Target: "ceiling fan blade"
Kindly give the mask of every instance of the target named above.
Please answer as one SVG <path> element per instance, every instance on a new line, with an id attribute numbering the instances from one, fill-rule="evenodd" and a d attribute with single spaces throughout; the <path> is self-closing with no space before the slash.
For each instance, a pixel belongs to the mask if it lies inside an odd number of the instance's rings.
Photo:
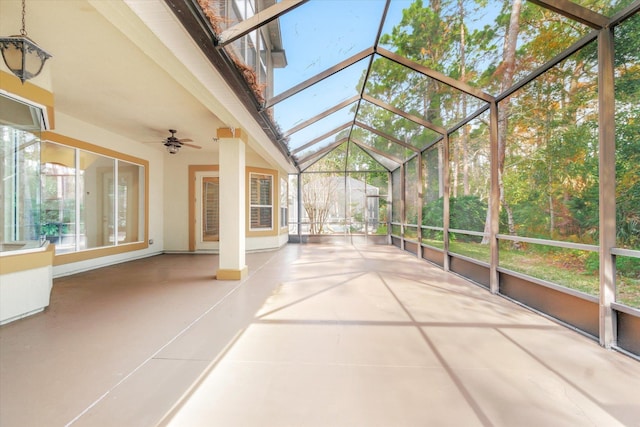
<path id="1" fill-rule="evenodd" d="M 197 145 L 191 144 L 186 143 L 182 142 L 184 140 L 181 140 L 182 144 L 182 145 L 193 148 L 197 149 L 201 149 L 202 147 Z"/>
<path id="2" fill-rule="evenodd" d="M 182 143 L 189 142 L 193 142 L 193 140 L 188 138 L 183 139 L 181 138 L 177 140 L 180 141 Z"/>

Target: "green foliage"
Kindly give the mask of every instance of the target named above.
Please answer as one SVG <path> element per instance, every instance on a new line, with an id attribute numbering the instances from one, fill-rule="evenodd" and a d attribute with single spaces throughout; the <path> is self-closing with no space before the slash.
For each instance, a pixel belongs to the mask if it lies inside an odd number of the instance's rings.
<path id="1" fill-rule="evenodd" d="M 640 181 L 634 184 L 633 186 L 623 193 L 617 193 L 620 197 L 617 202 L 616 206 L 617 234 L 618 246 L 633 248 L 637 249 L 640 248 Z"/>
<path id="2" fill-rule="evenodd" d="M 487 204 L 476 196 L 470 195 L 454 198 L 450 198 L 450 228 L 471 231 L 481 231 L 484 227 L 487 209 Z M 424 204 L 422 220 L 423 225 L 442 227 L 443 221 L 443 198 Z M 476 240 L 474 236 L 460 234 L 450 237 L 460 241 L 471 241 Z"/>
<path id="3" fill-rule="evenodd" d="M 592 252 L 586 257 L 584 265 L 585 269 L 588 274 L 597 274 L 599 270 L 599 254 L 594 252 Z"/>
<path id="4" fill-rule="evenodd" d="M 345 170 L 346 161 L 347 143 L 345 142 L 317 160 L 309 169 L 310 171 L 336 172 Z"/>
<path id="5" fill-rule="evenodd" d="M 600 192 L 597 41 L 593 41 L 500 102 L 499 139 L 505 144 L 504 169 L 500 169 L 503 194 L 500 215 L 501 232 L 533 237 L 598 244 Z M 393 51 L 425 66 L 495 94 L 507 88 L 501 86 L 506 60 L 503 53 L 513 2 L 492 0 L 487 10 L 501 9 L 489 22 L 473 23 L 471 9 L 481 4 L 471 0 L 419 1 L 404 9 L 401 22 L 380 40 Z M 618 247 L 640 250 L 640 13 L 615 27 L 616 139 L 606 142 L 616 146 L 616 216 Z M 450 228 L 483 231 L 487 208 L 483 200 L 487 198 L 489 150 L 487 118 L 481 120 L 450 135 L 449 156 L 451 203 Z M 440 83 L 418 79 L 411 71 L 383 59 L 374 65 L 374 82 L 367 87 L 367 93 L 408 112 L 440 125 L 466 108 L 463 98 L 450 95 Z M 592 30 L 532 2 L 524 2 L 520 17 L 514 83 Z M 542 276 L 558 283 L 581 282 L 579 289 L 597 294 L 597 278 L 591 277 L 599 268 L 598 254 L 588 252 L 539 248 L 528 253 L 539 262 L 531 270 L 544 270 Z M 443 164 L 440 152 L 428 152 L 424 163 L 422 225 L 441 227 L 443 223 L 443 202 L 439 179 Z M 400 121 L 387 111 L 363 105 L 360 119 L 408 142 L 422 134 L 417 129 Z M 630 4 L 631 0 L 612 1 L 592 0 L 585 7 L 609 16 Z M 617 256 L 617 267 L 625 282 L 638 280 L 639 260 Z M 387 152 L 391 150 L 384 138 L 368 135 L 375 147 Z M 462 236 L 450 236 L 463 248 L 472 239 Z M 512 251 L 514 266 L 526 261 L 518 251 Z M 394 194 L 394 216 L 399 213 L 398 194 Z M 436 231 L 429 230 L 426 238 L 441 238 Z M 465 29 L 466 46 L 460 37 L 461 29 Z M 575 279 L 576 272 L 589 276 Z M 547 258 L 549 266 L 541 267 Z M 405 153 L 395 152 L 401 158 Z"/>
<path id="6" fill-rule="evenodd" d="M 616 259 L 616 270 L 618 275 L 628 278 L 640 280 L 640 259 L 631 257 L 617 256 Z M 584 265 L 585 271 L 590 274 L 598 274 L 599 270 L 599 254 L 592 251 L 585 260 Z"/>
<path id="7" fill-rule="evenodd" d="M 57 236 L 59 231 L 59 228 L 58 224 L 52 223 L 46 223 L 41 225 L 41 232 L 46 235 L 49 236 Z"/>
<path id="8" fill-rule="evenodd" d="M 639 249 L 640 245 L 640 105 L 634 108 L 618 111 L 616 118 L 617 127 L 616 133 L 616 214 L 618 246 Z M 640 99 L 640 91 L 638 91 L 636 99 Z"/>
<path id="9" fill-rule="evenodd" d="M 547 71 L 500 103 L 500 141 L 505 143 L 504 170 L 500 169 L 504 195 L 500 212 L 501 233 L 514 232 L 518 235 L 597 244 L 600 218 L 597 45 L 596 40 Z M 513 2 L 462 0 L 415 0 L 404 10 L 401 21 L 380 40 L 382 45 L 411 60 L 491 93 L 500 93 L 505 66 L 504 48 Z M 616 140 L 609 142 L 616 145 L 616 215 L 618 246 L 640 250 L 640 13 L 615 27 Z M 481 117 L 450 135 L 449 161 L 451 201 L 450 228 L 483 231 L 487 213 L 489 149 L 489 128 L 486 117 Z M 426 78 L 386 58 L 376 57 L 366 89 L 367 94 L 404 111 L 436 124 L 448 126 L 452 119 L 469 107 L 464 99 L 439 82 Z M 568 47 L 592 29 L 531 2 L 523 2 L 520 19 L 514 82 Z M 422 147 L 434 140 L 434 136 L 417 124 L 370 103 L 364 102 L 358 106 L 358 120 L 417 147 Z M 423 179 L 422 225 L 439 227 L 443 225 L 442 149 L 424 152 L 423 177 L 410 176 L 410 184 Z M 565 268 L 570 273 L 558 280 L 571 281 L 571 269 L 592 274 L 600 268 L 597 254 L 542 249 L 531 251 L 534 257 L 547 257 L 554 268 Z M 404 161 L 413 153 L 381 136 L 356 127 L 350 136 Z M 610 17 L 631 1 L 591 0 L 587 7 Z M 629 277 L 637 277 L 638 260 L 618 257 L 618 271 Z M 411 222 L 416 216 L 414 185 L 407 185 L 410 191 L 405 210 Z M 474 8 L 500 11 L 490 21 L 474 21 Z M 400 196 L 394 179 L 394 220 L 399 222 Z M 440 231 L 424 230 L 423 239 L 443 239 Z M 476 237 L 452 235 L 462 247 Z M 592 278 L 587 278 L 583 289 L 593 289 Z M 354 152 L 349 159 L 350 163 L 361 162 Z M 514 262 L 523 262 L 513 251 Z M 552 272 L 545 272 L 546 277 L 554 281 Z"/>
<path id="10" fill-rule="evenodd" d="M 616 259 L 616 270 L 620 275 L 634 279 L 640 280 L 640 258 L 635 258 L 618 256 Z"/>
<path id="11" fill-rule="evenodd" d="M 379 223 L 377 228 L 375 231 L 375 235 L 386 235 L 388 230 L 387 225 L 388 224 Z"/>
<path id="12" fill-rule="evenodd" d="M 636 15 L 622 23 L 621 25 L 615 27 L 614 31 L 616 48 L 615 51 L 615 62 L 616 68 L 627 67 L 635 63 L 637 65 L 638 58 L 640 55 L 640 15 L 636 14 Z M 630 93 L 637 93 L 637 90 Z M 615 84 L 619 84 L 618 80 Z"/>
<path id="13" fill-rule="evenodd" d="M 487 209 L 487 204 L 476 196 L 470 195 L 450 199 L 450 228 L 474 231 L 483 231 Z"/>
<path id="14" fill-rule="evenodd" d="M 430 226 L 441 227 L 443 226 L 443 198 L 440 198 L 427 203 L 423 206 L 422 213 L 422 225 L 426 225 Z"/>
<path id="15" fill-rule="evenodd" d="M 386 175 L 385 168 L 381 165 L 372 157 L 361 148 L 352 143 L 349 143 L 348 148 L 348 152 L 345 166 L 347 171 L 361 171 L 359 170 L 381 171 L 378 172 Z"/>

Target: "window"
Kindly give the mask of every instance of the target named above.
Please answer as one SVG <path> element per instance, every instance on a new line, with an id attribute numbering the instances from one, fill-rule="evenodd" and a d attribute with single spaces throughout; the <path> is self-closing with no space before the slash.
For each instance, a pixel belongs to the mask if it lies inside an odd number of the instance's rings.
<path id="1" fill-rule="evenodd" d="M 42 110 L 15 99 L 0 95 L 0 251 L 18 249 L 29 242 L 35 245 L 39 245 L 41 233 L 39 222 L 41 201 L 40 186 L 40 141 Z"/>
<path id="2" fill-rule="evenodd" d="M 75 149 L 44 141 L 42 145 L 41 156 L 41 174 L 42 198 L 41 225 L 42 233 L 48 241 L 56 245 L 56 253 L 63 253 L 77 250 L 75 238 L 76 232 L 76 212 L 77 194 L 84 194 L 77 191 L 76 178 L 76 154 Z"/>
<path id="3" fill-rule="evenodd" d="M 273 176 L 265 174 L 251 173 L 250 176 L 250 230 L 269 230 L 273 229 Z"/>
<path id="4" fill-rule="evenodd" d="M 0 237 L 0 251 L 42 243 L 45 239 L 55 244 L 57 255 L 76 253 L 87 249 L 108 248 L 108 254 L 145 248 L 146 222 L 147 162 L 80 141 L 42 130 L 44 126 L 43 110 L 0 94 Z M 62 263 L 102 256 L 105 252 L 95 251 L 91 256 L 83 255 L 60 258 Z M 132 243 L 125 249 L 114 251 L 114 247 Z"/>
<path id="5" fill-rule="evenodd" d="M 145 166 L 106 155 L 100 153 L 45 140 L 41 147 L 42 234 L 51 242 L 56 245 L 56 254 L 70 253 L 91 249 L 117 246 L 129 243 L 142 243 L 145 239 Z"/>

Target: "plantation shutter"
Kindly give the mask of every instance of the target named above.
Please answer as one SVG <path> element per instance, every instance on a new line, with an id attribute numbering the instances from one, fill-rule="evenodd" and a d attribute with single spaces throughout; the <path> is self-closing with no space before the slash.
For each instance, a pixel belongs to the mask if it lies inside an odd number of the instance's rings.
<path id="1" fill-rule="evenodd" d="M 250 229 L 273 229 L 273 176 L 269 175 L 257 174 L 252 173 L 250 183 L 251 206 L 250 209 Z"/>
<path id="2" fill-rule="evenodd" d="M 203 229 L 202 231 L 203 241 L 219 241 L 219 179 L 216 177 L 209 177 L 203 179 L 203 185 L 202 189 L 203 193 L 202 198 L 202 205 L 203 211 L 202 215 L 203 221 Z"/>

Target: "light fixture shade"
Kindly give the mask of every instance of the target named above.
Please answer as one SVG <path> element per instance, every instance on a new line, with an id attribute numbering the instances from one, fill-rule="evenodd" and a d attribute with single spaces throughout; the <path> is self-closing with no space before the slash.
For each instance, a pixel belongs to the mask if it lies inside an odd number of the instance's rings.
<path id="1" fill-rule="evenodd" d="M 172 144 L 165 144 L 167 148 L 167 150 L 170 154 L 174 154 L 178 153 L 180 146 Z"/>
<path id="2" fill-rule="evenodd" d="M 12 73 L 23 82 L 36 76 L 41 72 L 45 62 L 51 55 L 42 49 L 34 42 L 26 36 L 12 36 L 0 38 L 0 48 L 5 63 Z"/>

